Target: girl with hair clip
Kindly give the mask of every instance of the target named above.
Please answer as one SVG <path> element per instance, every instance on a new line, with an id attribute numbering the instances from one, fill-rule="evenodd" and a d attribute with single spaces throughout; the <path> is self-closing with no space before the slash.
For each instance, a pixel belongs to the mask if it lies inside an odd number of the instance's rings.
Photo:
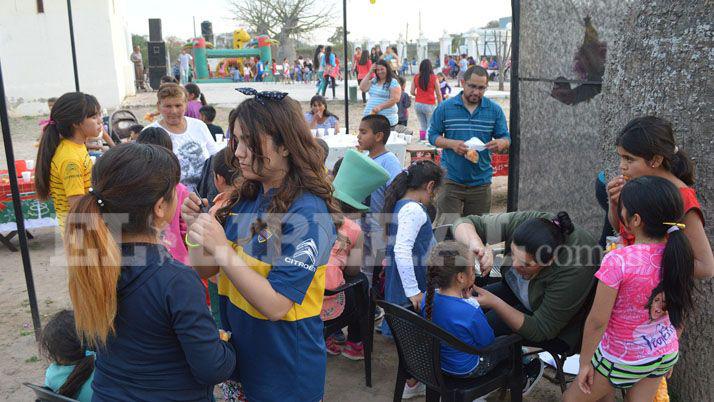
<path id="1" fill-rule="evenodd" d="M 67 226 L 65 248 L 68 261 L 68 282 L 78 336 L 97 353 L 93 386 L 93 401 L 118 400 L 183 400 L 212 401 L 213 385 L 228 379 L 235 369 L 235 352 L 230 344 L 220 341 L 218 331 L 205 302 L 205 291 L 195 271 L 172 258 L 161 242 L 160 233 L 174 217 L 177 201 L 176 188 L 180 174 L 178 160 L 169 150 L 159 146 L 134 143 L 113 147 L 99 159 L 93 170 L 92 187 L 72 208 Z"/>
<path id="2" fill-rule="evenodd" d="M 609 210 L 608 217 L 613 228 L 619 232 L 624 245 L 631 245 L 634 241 L 634 235 L 628 232 L 616 213 L 621 192 L 624 185 L 630 180 L 647 175 L 662 177 L 674 184 L 679 191 L 684 204 L 684 217 L 682 222 L 686 225 L 684 232 L 691 244 L 694 255 L 694 275 L 696 279 L 707 279 L 714 276 L 714 254 L 704 229 L 704 215 L 694 189 L 695 179 L 694 165 L 686 153 L 676 145 L 672 125 L 666 120 L 652 116 L 634 118 L 625 126 L 616 139 L 617 152 L 620 158 L 620 175 L 611 180 L 607 185 L 609 201 Z"/>
<path id="3" fill-rule="evenodd" d="M 201 107 L 206 106 L 207 102 L 205 96 L 201 91 L 198 85 L 194 83 L 187 83 L 184 87 L 188 95 L 188 100 L 185 113 L 185 116 L 193 118 L 200 119 L 201 118 L 200 111 Z"/>
<path id="4" fill-rule="evenodd" d="M 241 170 L 242 186 L 232 193 L 228 206 L 218 211 L 216 218 L 200 211 L 201 200 L 192 193 L 181 210 L 189 225 L 188 245 L 192 263 L 204 278 L 219 273 L 218 290 L 221 303 L 221 323 L 225 330 L 234 332 L 230 341 L 239 351 L 237 376 L 232 378 L 241 382 L 248 400 L 273 400 L 311 402 L 322 400 L 324 392 L 326 356 L 322 322 L 320 315 L 324 293 L 326 264 L 336 237 L 335 226 L 331 214 L 340 212 L 322 160 L 323 154 L 304 121 L 299 103 L 280 92 L 261 92 L 241 87 L 240 92 L 255 96 L 240 103 L 230 120 L 232 136 L 228 146 L 233 156 L 232 163 Z"/>
<path id="5" fill-rule="evenodd" d="M 39 341 L 41 353 L 52 362 L 48 367 L 45 373 L 45 381 L 44 385 L 63 396 L 83 402 L 90 402 L 92 398 L 92 387 L 95 353 L 86 350 L 76 331 L 73 312 L 69 310 L 63 310 L 51 317 L 43 329 Z"/>
<path id="6" fill-rule="evenodd" d="M 433 162 L 425 160 L 416 162 L 396 176 L 386 190 L 384 208 L 384 215 L 392 217 L 385 227 L 387 239 L 385 275 L 385 300 L 391 303 L 410 307 L 418 312 L 426 287 L 426 261 L 430 250 L 436 242 L 432 230 L 432 224 L 426 209 L 432 202 L 436 192 L 442 181 L 443 170 Z M 382 333 L 387 336 L 392 335 L 386 322 L 382 322 Z"/>
<path id="7" fill-rule="evenodd" d="M 651 401 L 655 396 L 662 377 L 669 376 L 678 358 L 678 338 L 683 328 L 683 323 L 692 308 L 694 258 L 683 223 L 684 209 L 680 190 L 668 179 L 652 176 L 644 176 L 632 180 L 624 185 L 619 195 L 617 214 L 619 221 L 634 237 L 634 244 L 610 252 L 605 257 L 596 275 L 599 281 L 593 306 L 587 319 L 583 335 L 579 375 L 564 396 L 564 401 L 595 401 L 607 396 L 615 389 L 627 390 L 627 400 Z"/>
<path id="8" fill-rule="evenodd" d="M 49 119 L 44 126 L 36 159 L 35 186 L 38 197 L 43 200 L 52 199 L 61 231 L 64 236 L 65 217 L 70 209 L 87 191 L 90 186 L 92 163 L 85 144 L 88 139 L 95 138 L 102 130 L 102 121 L 100 105 L 94 96 L 78 92 L 70 92 L 61 96 L 52 107 Z"/>
<path id="9" fill-rule="evenodd" d="M 476 277 L 473 256 L 465 245 L 453 241 L 445 241 L 435 246 L 431 251 L 428 262 L 426 295 L 422 303 L 422 315 L 456 337 L 463 342 L 475 348 L 484 348 L 490 345 L 495 339 L 494 333 L 476 299 L 471 298 L 471 290 Z M 502 360 L 509 355 L 505 353 L 479 356 L 458 351 L 448 346 L 441 345 L 441 367 L 444 372 L 452 376 L 464 378 L 472 378 L 485 375 Z"/>

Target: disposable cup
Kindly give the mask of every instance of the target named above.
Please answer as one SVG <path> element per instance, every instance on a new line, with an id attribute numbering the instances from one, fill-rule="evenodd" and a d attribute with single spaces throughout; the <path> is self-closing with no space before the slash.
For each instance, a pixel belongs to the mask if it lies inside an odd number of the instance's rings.
<path id="1" fill-rule="evenodd" d="M 33 170 L 35 166 L 35 161 L 33 160 L 26 160 L 26 166 L 28 170 Z"/>
<path id="2" fill-rule="evenodd" d="M 22 177 L 23 181 L 27 182 L 31 180 L 31 172 L 29 171 L 23 171 L 22 173 Z"/>

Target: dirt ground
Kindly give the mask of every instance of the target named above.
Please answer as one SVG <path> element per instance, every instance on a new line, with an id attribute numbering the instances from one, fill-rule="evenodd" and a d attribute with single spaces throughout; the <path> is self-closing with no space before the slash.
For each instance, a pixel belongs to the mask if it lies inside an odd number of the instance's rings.
<path id="1" fill-rule="evenodd" d="M 31 392 L 22 385 L 23 381 L 42 384 L 47 363 L 38 353 L 33 331 L 27 292 L 20 253 L 11 252 L 6 248 L 0 246 L 0 259 L 4 268 L 0 272 L 0 311 L 0 354 L 5 362 L 0 365 L 0 400 L 31 400 Z M 375 339 L 373 362 L 373 388 L 368 388 L 364 386 L 363 364 L 338 357 L 328 357 L 325 401 L 387 401 L 392 399 L 397 362 L 396 349 L 392 343 L 377 335 Z M 63 257 L 60 238 L 51 230 L 38 230 L 32 232 L 34 239 L 29 241 L 30 256 L 39 309 L 43 323 L 58 310 L 71 307 L 66 287 L 66 271 L 63 265 Z M 32 146 L 39 133 L 37 123 L 41 117 L 11 119 L 11 130 L 16 159 L 35 159 L 37 150 Z M 543 379 L 526 401 L 551 401 L 560 399 L 559 389 Z M 154 107 L 149 105 L 155 102 L 152 94 L 142 94 L 126 102 L 141 120 L 147 111 L 153 111 Z M 495 179 L 493 187 L 493 211 L 505 211 L 507 180 L 501 177 Z M 361 103 L 352 105 L 350 109 L 350 120 L 351 132 L 355 131 L 361 117 L 363 107 Z M 219 108 L 216 123 L 226 128 L 229 109 Z M 344 121 L 344 110 L 341 103 L 330 103 L 329 109 Z M 410 128 L 418 130 L 415 117 L 413 113 L 408 124 Z M 499 102 L 508 116 L 508 98 Z M 6 168 L 6 160 L 0 161 L 0 168 Z M 308 103 L 302 102 L 303 108 L 307 111 Z"/>

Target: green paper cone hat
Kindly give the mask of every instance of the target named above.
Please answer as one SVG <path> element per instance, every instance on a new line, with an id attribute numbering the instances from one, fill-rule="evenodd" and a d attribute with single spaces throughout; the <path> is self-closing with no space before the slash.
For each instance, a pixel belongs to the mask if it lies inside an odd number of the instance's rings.
<path id="1" fill-rule="evenodd" d="M 372 192 L 382 185 L 386 184 L 389 178 L 388 172 L 368 156 L 351 149 L 346 152 L 337 175 L 333 182 L 334 191 L 333 196 L 339 200 L 355 208 L 360 211 L 366 211 L 370 209 L 362 203 Z"/>

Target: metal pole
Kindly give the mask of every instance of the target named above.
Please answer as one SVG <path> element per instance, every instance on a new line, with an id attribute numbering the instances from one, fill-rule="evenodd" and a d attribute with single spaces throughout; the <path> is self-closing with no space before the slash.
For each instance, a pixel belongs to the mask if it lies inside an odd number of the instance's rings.
<path id="1" fill-rule="evenodd" d="M 349 99 L 348 95 L 349 71 L 348 46 L 347 37 L 347 0 L 343 0 L 343 35 L 344 57 L 343 63 L 344 69 L 344 99 L 345 121 L 345 125 L 346 133 L 349 133 Z"/>
<path id="2" fill-rule="evenodd" d="M 194 39 L 197 37 L 196 28 L 195 16 L 193 16 L 193 35 Z"/>
<path id="3" fill-rule="evenodd" d="M 0 122 L 2 129 L 4 145 L 12 196 L 17 231 L 19 240 L 28 296 L 36 341 L 40 338 L 41 325 L 30 259 L 20 197 L 15 164 L 14 154 L 10 132 L 9 122 L 1 64 L 0 65 Z"/>
<path id="4" fill-rule="evenodd" d="M 72 59 L 74 72 L 75 88 L 76 92 L 80 91 L 77 62 L 75 42 L 74 36 L 73 21 L 72 15 L 71 0 L 67 0 L 67 8 L 69 24 L 70 43 L 71 45 Z"/>
<path id="5" fill-rule="evenodd" d="M 518 201 L 520 161 L 520 119 L 519 96 L 519 77 L 518 73 L 519 63 L 520 16 L 520 0 L 512 0 L 512 39 L 510 100 L 511 104 L 510 109 L 510 127 L 511 143 L 509 151 L 509 168 L 507 198 L 507 212 L 518 211 Z"/>

